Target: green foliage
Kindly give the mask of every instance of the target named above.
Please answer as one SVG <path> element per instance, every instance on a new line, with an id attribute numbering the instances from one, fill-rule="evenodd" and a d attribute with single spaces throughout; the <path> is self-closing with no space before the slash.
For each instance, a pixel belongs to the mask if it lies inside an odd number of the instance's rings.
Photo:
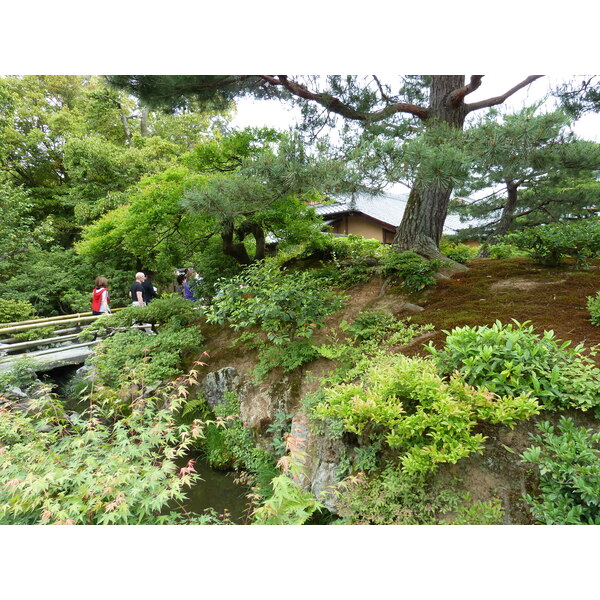
<path id="1" fill-rule="evenodd" d="M 316 258 L 326 261 L 336 260 L 349 258 L 352 259 L 381 256 L 385 252 L 384 247 L 381 243 L 374 239 L 368 239 L 361 236 L 351 234 L 346 236 L 336 236 L 326 233 L 321 233 L 312 237 L 307 243 L 304 250 L 304 256 Z"/>
<path id="2" fill-rule="evenodd" d="M 264 380 L 270 371 L 276 368 L 282 368 L 284 372 L 291 372 L 302 365 L 310 362 L 321 356 L 319 349 L 313 345 L 311 341 L 306 339 L 301 339 L 295 341 L 287 342 L 281 345 L 261 344 L 258 356 L 259 360 L 253 372 L 253 376 L 256 381 L 260 381 Z"/>
<path id="3" fill-rule="evenodd" d="M 571 418 L 562 417 L 558 425 L 558 431 L 548 422 L 543 422 L 538 426 L 540 434 L 531 436 L 535 444 L 522 453 L 522 460 L 534 464 L 540 476 L 539 493 L 534 497 L 529 494 L 524 495 L 533 515 L 539 523 L 568 525 L 583 524 L 600 524 L 600 433 L 575 426 Z"/>
<path id="4" fill-rule="evenodd" d="M 536 261 L 547 266 L 557 266 L 564 262 L 565 256 L 575 257 L 577 268 L 587 267 L 589 257 L 597 256 L 600 252 L 600 219 L 589 218 L 587 219 L 568 222 L 554 223 L 528 228 L 522 231 L 512 233 L 502 237 L 503 241 L 526 251 Z"/>
<path id="5" fill-rule="evenodd" d="M 401 277 L 403 287 L 413 292 L 417 292 L 436 283 L 434 275 L 439 269 L 442 263 L 438 260 L 427 260 L 416 253 L 411 251 L 401 252 L 392 249 L 384 258 L 382 263 L 383 271 L 386 276 Z"/>
<path id="6" fill-rule="evenodd" d="M 23 321 L 35 318 L 35 314 L 34 307 L 28 301 L 6 299 L 0 298 L 0 324 L 5 324 Z"/>
<path id="7" fill-rule="evenodd" d="M 175 459 L 184 456 L 194 440 L 202 436 L 202 425 L 196 422 L 189 426 L 178 426 L 175 419 L 182 402 L 168 389 L 159 395 L 136 401 L 130 415 L 117 421 L 107 420 L 97 409 L 86 418 L 71 422 L 64 419 L 64 411 L 60 401 L 48 396 L 36 400 L 28 412 L 3 409 L 0 421 L 0 447 L 3 453 L 0 468 L 0 522 L 6 524 L 166 524 L 211 522 L 208 518 L 186 513 L 185 519 L 174 508 L 185 499 L 184 488 L 199 480 L 191 460 L 184 469 L 177 469 Z"/>
<path id="8" fill-rule="evenodd" d="M 448 520 L 448 524 L 457 525 L 492 525 L 501 524 L 503 519 L 504 511 L 501 500 L 498 497 L 491 500 L 476 502 L 469 504 L 471 499 L 468 493 L 464 496 L 467 503 L 462 503 L 456 507 L 454 517 Z"/>
<path id="9" fill-rule="evenodd" d="M 300 338 L 310 338 L 315 330 L 322 326 L 326 317 L 342 307 L 343 302 L 341 298 L 307 272 L 289 273 L 282 271 L 274 264 L 267 262 L 250 266 L 244 273 L 228 281 L 222 279 L 212 305 L 205 310 L 208 322 L 222 324 L 227 323 L 235 330 L 255 326 L 259 326 L 266 334 L 268 339 L 275 344 L 280 344 Z"/>
<path id="10" fill-rule="evenodd" d="M 200 349 L 204 338 L 196 328 L 178 329 L 165 326 L 154 336 L 139 330 L 131 330 L 115 333 L 96 346 L 96 350 L 90 361 L 97 369 L 97 381 L 103 385 L 113 388 L 117 388 L 131 380 L 133 374 L 148 385 L 157 384 L 182 372 L 183 356 Z"/>
<path id="11" fill-rule="evenodd" d="M 284 411 L 276 411 L 275 413 L 273 422 L 267 427 L 267 433 L 271 435 L 270 445 L 275 456 L 281 456 L 285 454 L 286 448 L 286 434 L 289 434 L 293 415 L 289 414 Z"/>
<path id="12" fill-rule="evenodd" d="M 109 261 L 117 267 L 135 272 L 137 261 L 141 261 L 148 269 L 172 273 L 175 267 L 181 267 L 190 260 L 190 248 L 206 239 L 214 228 L 214 221 L 202 214 L 191 215 L 184 212 L 179 203 L 187 186 L 200 184 L 205 178 L 196 174 L 185 168 L 179 166 L 166 169 L 160 173 L 145 177 L 135 186 L 128 190 L 121 206 L 115 207 L 98 219 L 84 228 L 81 240 L 75 245 L 78 252 L 91 260 Z"/>
<path id="13" fill-rule="evenodd" d="M 488 246 L 488 251 L 490 259 L 506 259 L 526 256 L 528 254 L 520 249 L 516 246 L 511 244 L 505 243 L 499 243 Z"/>
<path id="14" fill-rule="evenodd" d="M 377 356 L 392 348 L 404 346 L 418 336 L 433 329 L 432 324 L 420 325 L 410 323 L 410 318 L 396 320 L 393 316 L 386 313 L 366 311 L 358 315 L 350 326 L 343 320 L 339 329 L 348 335 L 346 341 L 340 342 L 337 332 L 333 331 L 330 335 L 331 343 L 319 345 L 318 349 L 321 356 L 337 363 L 337 368 L 323 379 L 324 383 L 335 383 L 348 382 L 359 377 L 370 368 L 372 359 Z"/>
<path id="15" fill-rule="evenodd" d="M 200 274 L 201 278 L 191 283 L 195 296 L 198 298 L 212 299 L 214 297 L 218 279 L 230 279 L 240 274 L 243 268 L 233 257 L 225 255 L 222 248 L 222 239 L 213 237 L 204 246 L 201 253 L 194 258 L 193 265 L 194 269 Z"/>
<path id="16" fill-rule="evenodd" d="M 336 493 L 336 506 L 343 524 L 409 525 L 438 524 L 443 515 L 455 509 L 459 503 L 460 497 L 452 485 L 441 489 L 435 487 L 430 476 L 417 473 L 410 476 L 389 464 L 381 474 L 370 477 L 360 477 L 350 478 L 339 486 L 340 490 Z"/>
<path id="17" fill-rule="evenodd" d="M 379 356 L 358 383 L 343 383 L 323 389 L 318 396 L 309 402 L 308 411 L 312 419 L 324 425 L 333 436 L 348 432 L 356 435 L 362 445 L 384 441 L 388 447 L 401 453 L 401 462 L 406 473 L 429 472 L 435 470 L 440 463 L 452 463 L 482 448 L 484 437 L 480 434 L 473 434 L 473 428 L 480 419 L 512 426 L 518 421 L 539 412 L 537 402 L 526 395 L 500 397 L 468 386 L 458 378 L 452 378 L 448 383 L 442 380 L 431 361 L 399 355 Z"/>
<path id="18" fill-rule="evenodd" d="M 23 390 L 31 387 L 39 382 L 36 372 L 34 368 L 35 364 L 35 360 L 24 357 L 13 362 L 10 370 L 0 373 L 0 393 L 6 393 L 12 387 L 17 387 Z"/>
<path id="19" fill-rule="evenodd" d="M 591 315 L 591 323 L 597 326 L 600 326 L 600 292 L 598 292 L 596 296 L 587 298 L 587 308 Z"/>
<path id="20" fill-rule="evenodd" d="M 439 350 L 430 345 L 426 347 L 432 355 L 441 374 L 448 375 L 457 372 L 470 385 L 482 386 L 494 393 L 504 395 L 517 395 L 521 393 L 530 393 L 537 398 L 544 407 L 553 410 L 573 408 L 584 410 L 600 406 L 600 372 L 591 359 L 583 355 L 583 344 L 569 349 L 570 342 L 557 341 L 553 331 L 545 331 L 541 336 L 534 333 L 533 327 L 526 322 L 504 325 L 498 321 L 492 326 L 458 327 L 448 333 L 443 348 Z"/>
<path id="21" fill-rule="evenodd" d="M 131 302 L 125 297 L 131 285 L 132 273 L 119 271 L 102 262 L 94 262 L 78 255 L 71 249 L 67 250 L 55 246 L 48 250 L 32 249 L 27 255 L 27 262 L 22 263 L 10 277 L 0 282 L 0 293 L 4 299 L 9 299 L 29 302 L 38 314 L 44 316 L 51 316 L 91 310 L 91 296 L 95 278 L 100 275 L 108 277 L 111 300 L 110 304 L 112 308 Z"/>
<path id="22" fill-rule="evenodd" d="M 476 257 L 480 247 L 471 247 L 461 243 L 448 241 L 442 238 L 440 245 L 440 252 L 450 259 L 459 263 L 464 264 Z"/>
<path id="23" fill-rule="evenodd" d="M 303 525 L 316 512 L 324 507 L 309 491 L 304 491 L 298 483 L 285 474 L 281 474 L 272 480 L 273 494 L 258 508 L 253 513 L 253 523 L 263 525 Z"/>

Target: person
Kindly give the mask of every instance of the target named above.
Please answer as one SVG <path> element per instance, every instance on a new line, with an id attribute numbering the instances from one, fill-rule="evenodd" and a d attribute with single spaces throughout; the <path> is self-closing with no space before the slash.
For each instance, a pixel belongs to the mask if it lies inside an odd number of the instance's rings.
<path id="1" fill-rule="evenodd" d="M 193 291 L 190 286 L 190 282 L 194 281 L 196 278 L 196 272 L 192 269 L 186 269 L 186 277 L 183 286 L 183 295 L 185 299 L 190 300 L 197 303 L 197 299 L 195 296 Z"/>
<path id="2" fill-rule="evenodd" d="M 178 274 L 177 278 L 176 293 L 181 296 L 184 296 L 184 283 L 186 278 L 185 274 Z"/>
<path id="3" fill-rule="evenodd" d="M 136 281 L 132 286 L 130 290 L 129 295 L 132 300 L 132 305 L 141 307 L 145 306 L 144 295 L 143 296 L 144 290 L 142 283 L 145 279 L 145 276 L 143 272 L 138 272 L 135 276 Z"/>
<path id="4" fill-rule="evenodd" d="M 148 276 L 148 272 L 146 270 L 144 273 L 145 278 L 142 282 L 143 292 L 143 299 L 145 304 L 150 303 L 154 298 L 158 296 L 156 287 L 154 287 Z"/>
<path id="5" fill-rule="evenodd" d="M 100 276 L 95 279 L 95 287 L 92 293 L 92 314 L 95 315 L 111 314 L 109 306 L 108 280 L 104 277 Z"/>

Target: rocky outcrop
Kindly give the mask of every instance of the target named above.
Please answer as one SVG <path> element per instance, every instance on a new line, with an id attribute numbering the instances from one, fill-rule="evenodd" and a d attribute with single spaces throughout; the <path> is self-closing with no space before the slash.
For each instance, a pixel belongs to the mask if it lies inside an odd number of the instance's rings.
<path id="1" fill-rule="evenodd" d="M 222 402 L 226 392 L 236 393 L 239 401 L 242 421 L 254 430 L 259 444 L 267 439 L 266 433 L 268 426 L 272 423 L 277 412 L 292 413 L 299 403 L 300 387 L 301 381 L 299 377 L 284 376 L 270 384 L 256 385 L 242 377 L 234 367 L 227 367 L 208 374 L 201 382 L 201 388 L 211 409 Z M 334 440 L 326 436 L 317 435 L 312 432 L 306 415 L 302 409 L 295 411 L 290 431 L 300 442 L 301 451 L 296 459 L 302 463 L 298 480 L 304 489 L 311 491 L 330 511 L 335 512 L 335 507 L 333 489 L 339 481 L 337 473 L 344 446 L 342 440 Z"/>
<path id="2" fill-rule="evenodd" d="M 334 489 L 339 482 L 338 469 L 341 457 L 345 449 L 342 440 L 334 440 L 325 435 L 316 435 L 311 430 L 308 418 L 303 411 L 297 411 L 292 421 L 291 433 L 300 440 L 303 450 L 300 461 L 302 474 L 299 478 L 299 482 L 304 489 L 308 490 L 332 512 L 336 512 Z"/>
<path id="3" fill-rule="evenodd" d="M 226 367 L 210 373 L 201 381 L 201 388 L 209 406 L 212 410 L 223 401 L 226 392 L 238 392 L 241 381 L 241 376 L 235 368 L 231 367 Z"/>

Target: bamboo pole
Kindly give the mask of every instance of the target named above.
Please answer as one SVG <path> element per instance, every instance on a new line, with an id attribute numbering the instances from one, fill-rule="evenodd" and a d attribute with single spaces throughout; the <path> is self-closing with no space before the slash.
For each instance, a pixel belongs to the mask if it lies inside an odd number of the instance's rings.
<path id="1" fill-rule="evenodd" d="M 5 323 L 1 324 L 4 328 L 23 325 L 37 323 L 49 322 L 66 320 L 66 319 L 82 317 L 93 316 L 91 311 L 86 312 L 76 313 L 66 315 L 62 315 L 51 317 L 45 317 L 36 319 L 32 319 L 18 322 Z M 118 311 L 123 310 L 124 307 L 118 307 L 120 308 L 110 309 L 113 313 Z M 100 315 L 94 315 L 97 316 L 102 316 Z"/>

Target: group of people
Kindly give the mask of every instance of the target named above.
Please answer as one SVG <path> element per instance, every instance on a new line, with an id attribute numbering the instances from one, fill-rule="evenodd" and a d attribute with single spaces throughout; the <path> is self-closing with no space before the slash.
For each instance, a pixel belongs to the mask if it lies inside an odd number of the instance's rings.
<path id="1" fill-rule="evenodd" d="M 186 299 L 194 302 L 198 301 L 190 284 L 190 283 L 199 279 L 200 277 L 194 269 L 186 268 L 183 274 L 179 274 L 177 277 L 177 281 L 176 292 Z"/>
<path id="2" fill-rule="evenodd" d="M 146 273 L 141 271 L 135 274 L 135 280 L 128 294 L 132 301 L 132 305 L 144 307 L 155 298 L 158 294 L 157 288 L 153 285 Z M 96 277 L 95 283 L 95 287 L 92 293 L 92 314 L 96 315 L 111 314 L 109 304 L 110 298 L 107 277 Z M 186 299 L 194 302 L 198 301 L 190 285 L 191 282 L 197 280 L 199 276 L 194 269 L 188 268 L 184 273 L 178 275 L 177 280 L 176 292 Z"/>

